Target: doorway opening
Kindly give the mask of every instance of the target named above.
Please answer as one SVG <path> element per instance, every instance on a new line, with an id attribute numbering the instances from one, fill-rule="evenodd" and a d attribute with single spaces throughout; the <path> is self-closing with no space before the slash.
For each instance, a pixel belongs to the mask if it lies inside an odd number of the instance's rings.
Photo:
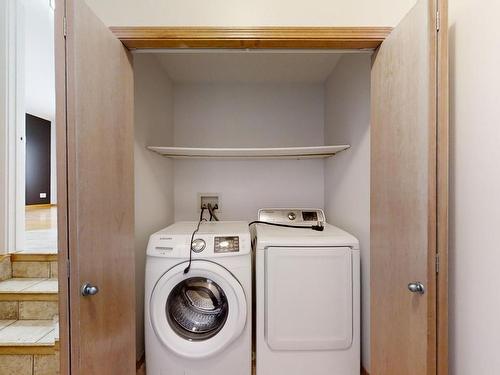
<path id="1" fill-rule="evenodd" d="M 55 131 L 53 123 L 53 113 L 46 117 L 52 117 L 52 121 L 30 114 L 26 112 L 25 127 L 26 138 L 25 179 L 25 208 L 24 245 L 19 251 L 23 253 L 48 254 L 57 254 L 57 201 L 55 187 L 56 178 L 54 168 L 55 148 L 54 139 Z"/>

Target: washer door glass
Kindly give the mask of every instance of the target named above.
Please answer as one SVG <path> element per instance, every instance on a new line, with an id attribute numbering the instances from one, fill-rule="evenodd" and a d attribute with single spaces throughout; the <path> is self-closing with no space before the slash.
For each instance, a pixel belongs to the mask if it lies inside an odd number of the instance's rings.
<path id="1" fill-rule="evenodd" d="M 209 278 L 199 277 L 193 277 L 182 281 L 174 287 L 168 297 L 165 308 L 168 322 L 172 328 L 180 337 L 193 341 L 201 341 L 206 340 L 216 335 L 223 328 L 228 316 L 228 300 L 222 288 L 215 282 Z"/>

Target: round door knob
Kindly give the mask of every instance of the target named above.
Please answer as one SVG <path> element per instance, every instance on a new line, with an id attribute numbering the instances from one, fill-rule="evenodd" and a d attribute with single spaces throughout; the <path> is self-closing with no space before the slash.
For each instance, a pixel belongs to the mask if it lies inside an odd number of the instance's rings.
<path id="1" fill-rule="evenodd" d="M 99 288 L 96 286 L 92 285 L 89 283 L 84 283 L 81 288 L 81 292 L 82 296 L 91 296 L 95 295 L 99 292 Z"/>
<path id="2" fill-rule="evenodd" d="M 420 282 L 416 281 L 418 282 L 413 282 L 408 284 L 408 290 L 413 293 L 423 294 L 425 293 L 425 289 L 424 285 Z"/>

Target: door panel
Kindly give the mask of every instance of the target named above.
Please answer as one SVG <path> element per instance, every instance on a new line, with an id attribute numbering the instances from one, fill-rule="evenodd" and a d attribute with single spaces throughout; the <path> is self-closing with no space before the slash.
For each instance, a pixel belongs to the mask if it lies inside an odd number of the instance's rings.
<path id="1" fill-rule="evenodd" d="M 436 373 L 436 277 L 435 260 L 437 249 L 436 231 L 437 227 L 437 115 L 437 27 L 436 20 L 437 0 L 419 0 L 416 5 L 383 43 L 373 58 L 372 71 L 371 180 L 371 375 L 423 375 Z M 424 294 L 409 292 L 408 283 L 420 281 L 426 289 Z"/>
<path id="2" fill-rule="evenodd" d="M 352 250 L 346 247 L 330 248 L 306 248 L 270 247 L 265 253 L 265 299 L 265 334 L 269 347 L 273 350 L 289 351 L 304 350 L 346 350 L 352 345 L 353 335 L 353 295 Z M 325 277 L 318 278 L 318 274 Z"/>
<path id="3" fill-rule="evenodd" d="M 89 9 L 84 1 L 66 0 L 67 31 L 66 49 L 67 119 L 67 192 L 70 277 L 71 374 L 135 374 L 135 316 L 134 245 L 133 112 L 133 74 L 130 54 L 122 45 Z M 81 297 L 80 287 L 85 281 L 98 286 L 99 292 L 93 296 Z"/>

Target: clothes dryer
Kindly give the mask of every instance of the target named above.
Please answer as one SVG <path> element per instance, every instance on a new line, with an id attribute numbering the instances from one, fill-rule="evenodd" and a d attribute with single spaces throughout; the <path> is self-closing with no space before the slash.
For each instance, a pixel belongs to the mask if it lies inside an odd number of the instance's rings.
<path id="1" fill-rule="evenodd" d="M 281 209 L 264 209 L 259 211 L 259 220 L 276 224 L 298 226 L 302 228 L 293 228 L 256 224 L 254 232 L 256 291 L 256 375 L 274 375 L 278 374 L 297 375 L 360 375 L 360 257 L 358 240 L 347 232 L 325 222 L 325 216 L 322 210 Z"/>

